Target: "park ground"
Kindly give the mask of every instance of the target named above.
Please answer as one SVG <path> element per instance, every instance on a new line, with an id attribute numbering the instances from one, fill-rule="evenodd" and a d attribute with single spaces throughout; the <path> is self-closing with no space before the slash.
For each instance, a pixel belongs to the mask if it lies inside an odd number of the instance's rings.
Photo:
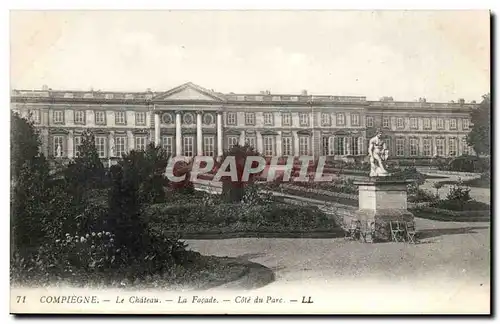
<path id="1" fill-rule="evenodd" d="M 346 240 L 342 238 L 247 238 L 208 240 L 187 240 L 190 248 L 205 255 L 227 256 L 246 260 L 264 265 L 275 273 L 275 281 L 263 287 L 251 290 L 252 295 L 283 295 L 300 297 L 312 295 L 329 302 L 320 310 L 335 313 L 384 312 L 421 313 L 474 313 L 479 312 L 490 313 L 490 222 L 445 222 L 416 218 L 416 226 L 421 238 L 420 244 L 398 243 L 394 242 L 372 244 Z M 488 189 L 472 188 L 471 195 L 474 199 L 490 203 L 490 193 Z M 432 188 L 432 180 L 423 186 Z M 444 187 L 440 192 L 447 193 L 448 189 Z M 233 286 L 227 289 L 239 289 Z M 451 176 L 449 181 L 457 177 Z M 316 304 L 322 304 L 320 299 Z"/>
<path id="2" fill-rule="evenodd" d="M 275 281 L 263 287 L 251 291 L 252 295 L 263 294 L 283 294 L 296 296 L 300 299 L 304 295 L 324 295 L 331 300 L 331 312 L 353 312 L 362 311 L 392 312 L 396 311 L 407 312 L 464 312 L 489 311 L 490 286 L 490 223 L 458 223 L 416 219 L 416 224 L 422 236 L 421 242 L 415 245 L 404 243 L 382 243 L 370 244 L 336 238 L 315 239 L 307 238 L 244 238 L 221 240 L 188 240 L 189 246 L 194 250 L 206 255 L 229 256 L 251 261 L 261 264 L 273 270 L 276 276 Z"/>

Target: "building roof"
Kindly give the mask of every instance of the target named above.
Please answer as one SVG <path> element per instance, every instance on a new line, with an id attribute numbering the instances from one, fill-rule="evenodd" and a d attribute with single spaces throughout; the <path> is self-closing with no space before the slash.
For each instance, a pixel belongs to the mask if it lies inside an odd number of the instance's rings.
<path id="1" fill-rule="evenodd" d="M 69 101 L 76 100 L 114 102 L 118 101 L 123 102 L 129 101 L 133 102 L 142 101 L 209 101 L 235 103 L 239 102 L 254 103 L 269 103 L 324 104 L 352 104 L 365 105 L 377 109 L 406 108 L 410 109 L 419 108 L 457 108 L 472 107 L 476 103 L 467 103 L 463 101 L 446 103 L 427 102 L 421 98 L 418 102 L 400 101 L 394 101 L 392 97 L 383 97 L 378 101 L 367 101 L 365 96 L 345 96 L 300 94 L 275 94 L 268 91 L 263 91 L 258 94 L 230 93 L 225 94 L 199 86 L 191 82 L 187 82 L 170 90 L 162 92 L 155 92 L 148 89 L 142 92 L 134 91 L 105 91 L 92 89 L 87 91 L 77 90 L 54 90 L 45 86 L 40 89 L 29 90 L 17 89 L 12 90 L 11 97 L 13 101 Z"/>

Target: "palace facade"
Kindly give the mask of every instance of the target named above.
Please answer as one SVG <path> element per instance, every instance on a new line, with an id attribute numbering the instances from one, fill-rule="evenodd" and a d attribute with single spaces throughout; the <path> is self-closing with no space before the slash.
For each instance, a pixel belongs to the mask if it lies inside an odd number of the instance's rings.
<path id="1" fill-rule="evenodd" d="M 41 134 L 42 150 L 45 155 L 72 158 L 77 155 L 82 132 L 86 129 L 91 129 L 95 136 L 97 149 L 101 158 L 111 159 L 134 149 L 142 150 L 151 142 L 158 143 L 172 155 L 188 157 L 199 155 L 219 156 L 232 145 L 249 143 L 265 156 L 276 156 L 325 155 L 343 159 L 367 154 L 367 144 L 378 128 L 384 133 L 392 158 L 430 158 L 434 156 L 447 157 L 473 153 L 465 140 L 470 127 L 469 112 L 476 103 L 466 103 L 460 99 L 456 102 L 442 103 L 431 103 L 422 98 L 417 102 L 400 102 L 386 96 L 378 101 L 369 101 L 363 96 L 347 96 L 309 95 L 305 90 L 300 94 L 275 94 L 265 91 L 258 94 L 224 94 L 209 90 L 189 82 L 166 92 L 128 92 L 52 90 L 45 86 L 40 90 L 12 90 L 11 108 L 25 117 L 31 118 Z"/>

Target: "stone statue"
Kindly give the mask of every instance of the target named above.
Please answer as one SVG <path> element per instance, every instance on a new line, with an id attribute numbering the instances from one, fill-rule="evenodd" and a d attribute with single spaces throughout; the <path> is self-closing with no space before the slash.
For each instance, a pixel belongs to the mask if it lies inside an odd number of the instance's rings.
<path id="1" fill-rule="evenodd" d="M 374 137 L 370 139 L 369 144 L 368 151 L 370 159 L 371 170 L 370 173 L 370 177 L 388 176 L 391 174 L 387 172 L 384 164 L 388 157 L 388 150 L 385 143 L 381 137 L 383 132 L 378 131 Z"/>
<path id="2" fill-rule="evenodd" d="M 62 152 L 61 145 L 59 144 L 57 144 L 56 153 L 56 157 L 62 157 Z"/>

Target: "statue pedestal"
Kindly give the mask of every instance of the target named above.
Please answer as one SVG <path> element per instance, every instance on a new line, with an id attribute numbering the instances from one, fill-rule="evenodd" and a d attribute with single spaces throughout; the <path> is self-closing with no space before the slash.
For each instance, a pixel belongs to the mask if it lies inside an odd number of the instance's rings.
<path id="1" fill-rule="evenodd" d="M 386 241 L 391 239 L 391 235 L 389 222 L 394 220 L 413 222 L 414 217 L 412 213 L 407 210 L 407 185 L 412 182 L 408 180 L 392 179 L 389 177 L 373 177 L 368 180 L 354 182 L 359 188 L 359 209 L 354 217 L 361 222 L 362 231 L 367 232 L 367 227 L 372 229 L 372 239 Z"/>

